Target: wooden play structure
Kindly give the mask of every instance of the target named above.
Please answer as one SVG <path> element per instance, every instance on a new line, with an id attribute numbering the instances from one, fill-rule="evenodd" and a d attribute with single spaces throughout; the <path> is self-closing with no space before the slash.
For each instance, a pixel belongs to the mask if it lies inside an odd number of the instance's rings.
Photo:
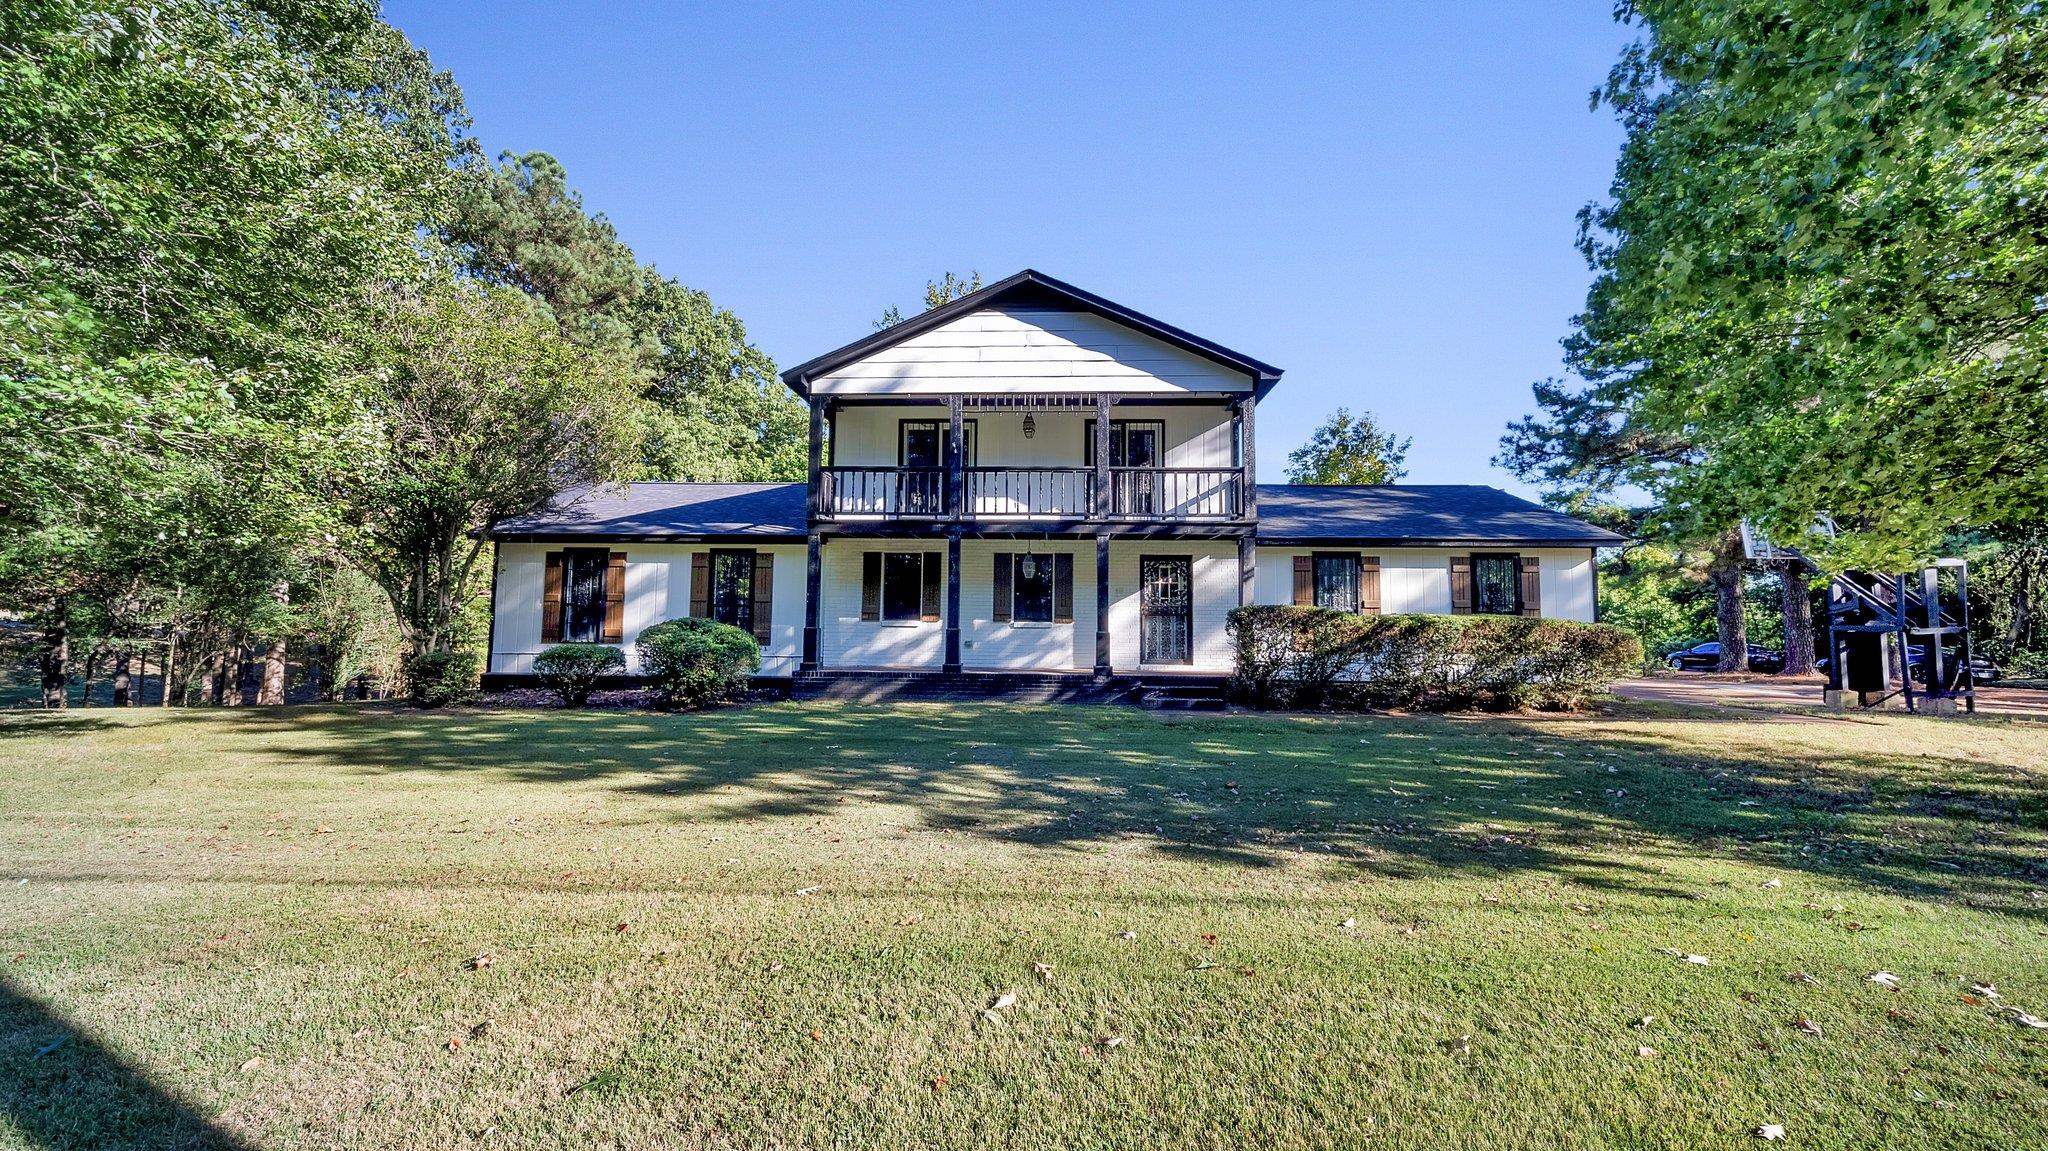
<path id="1" fill-rule="evenodd" d="M 1967 565 L 1962 559 L 1944 559 L 1913 573 L 1888 574 L 1847 572 L 1835 575 L 1828 585 L 1826 619 L 1827 675 L 1826 702 L 1834 708 L 1877 708 L 1901 702 L 1906 710 L 1944 715 L 1976 711 L 1969 628 Z"/>

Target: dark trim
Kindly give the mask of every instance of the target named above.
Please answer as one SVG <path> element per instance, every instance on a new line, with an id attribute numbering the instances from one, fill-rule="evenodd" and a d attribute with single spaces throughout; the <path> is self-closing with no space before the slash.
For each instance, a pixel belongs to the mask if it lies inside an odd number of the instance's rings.
<path id="1" fill-rule="evenodd" d="M 497 545 L 494 541 L 492 545 L 493 558 L 489 598 L 489 615 L 486 656 L 484 668 L 487 674 L 496 653 L 495 633 L 497 596 L 502 556 Z M 165 677 L 167 686 L 171 677 L 167 673 Z M 543 591 L 543 611 L 545 594 Z"/>
<path id="2" fill-rule="evenodd" d="M 1512 548 L 1547 549 L 1596 548 L 1611 545 L 1582 538 L 1556 539 L 1530 539 L 1486 537 L 1454 539 L 1436 538 L 1316 536 L 1312 537 L 1277 537 L 1261 535 L 1256 539 L 1259 547 L 1334 548 L 1366 546 L 1409 548 L 1477 548 L 1495 550 Z"/>
<path id="3" fill-rule="evenodd" d="M 1109 622 L 1110 588 L 1110 533 L 1098 531 L 1095 536 L 1096 550 L 1096 645 L 1094 673 L 1097 677 L 1107 677 L 1112 674 L 1111 637 Z"/>
<path id="4" fill-rule="evenodd" d="M 988 520 L 959 525 L 964 538 L 1027 538 L 1061 537 L 1090 538 L 1099 531 L 1122 537 L 1208 541 L 1240 538 L 1251 533 L 1254 525 L 1241 521 L 1102 522 L 1079 519 L 1063 520 Z M 826 537 L 891 539 L 900 538 L 932 539 L 939 531 L 938 517 L 914 520 L 884 520 L 843 522 L 823 521 L 817 526 Z"/>
<path id="5" fill-rule="evenodd" d="M 480 678 L 480 688 L 485 691 L 524 689 L 538 689 L 545 686 L 539 676 L 529 673 L 485 673 Z M 646 685 L 646 678 L 638 675 L 600 676 L 597 690 L 616 690 L 635 689 Z M 751 689 L 788 692 L 793 684 L 793 676 L 758 675 L 751 676 L 749 681 Z"/>
<path id="6" fill-rule="evenodd" d="M 959 672 L 962 666 L 960 605 L 961 589 L 961 535 L 956 531 L 947 535 L 945 607 L 944 612 L 944 671 L 950 674 Z"/>
<path id="7" fill-rule="evenodd" d="M 940 462 L 936 466 L 943 469 L 947 467 L 950 416 L 941 415 L 933 418 L 917 417 L 900 417 L 897 421 L 898 426 L 896 440 L 898 468 L 907 467 L 904 437 L 906 424 L 932 425 L 941 438 Z M 976 466 L 974 457 L 978 457 L 978 418 L 969 417 L 961 419 L 962 431 L 963 467 L 971 468 Z M 966 449 L 967 432 L 969 428 L 973 428 L 973 449 L 970 453 Z"/>
<path id="8" fill-rule="evenodd" d="M 1599 623 L 1601 614 L 1599 591 L 1600 571 L 1596 548 L 1587 548 L 1591 577 L 1591 592 L 1592 622 Z"/>
<path id="9" fill-rule="evenodd" d="M 1006 278 L 783 371 L 780 379 L 799 396 L 810 397 L 811 377 L 829 372 L 970 313 L 990 307 L 1006 296 L 1023 294 L 1070 303 L 1078 310 L 1098 314 L 1206 359 L 1250 376 L 1249 385 L 1261 396 L 1277 382 L 1282 370 L 1075 286 L 1028 268 Z"/>
<path id="10" fill-rule="evenodd" d="M 519 533 L 485 537 L 496 543 L 558 543 L 572 545 L 579 543 L 653 543 L 698 544 L 742 543 L 763 546 L 802 543 L 807 535 L 802 529 L 776 527 L 771 535 L 767 528 L 761 531 L 711 534 L 627 533 L 579 533 L 575 532 Z"/>
<path id="11" fill-rule="evenodd" d="M 808 537 L 803 631 L 801 644 L 800 669 L 813 670 L 820 666 L 821 650 L 821 620 L 820 601 L 822 578 L 822 536 L 812 532 Z"/>

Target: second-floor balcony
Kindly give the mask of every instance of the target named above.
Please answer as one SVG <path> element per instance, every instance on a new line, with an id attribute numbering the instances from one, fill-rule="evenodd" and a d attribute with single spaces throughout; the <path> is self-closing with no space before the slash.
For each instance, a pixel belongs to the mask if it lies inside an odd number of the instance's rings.
<path id="1" fill-rule="evenodd" d="M 1210 522 L 1244 518 L 1243 470 L 1232 467 L 1109 467 L 1100 473 L 1093 467 L 1047 466 L 963 467 L 956 492 L 944 467 L 827 466 L 820 471 L 817 505 L 819 518 L 842 521 L 921 519 L 997 522 L 1035 521 Z"/>

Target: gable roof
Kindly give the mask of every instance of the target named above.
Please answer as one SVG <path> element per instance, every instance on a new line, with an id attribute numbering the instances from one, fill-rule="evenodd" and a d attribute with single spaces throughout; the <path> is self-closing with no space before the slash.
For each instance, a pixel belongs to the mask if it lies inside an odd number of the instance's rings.
<path id="1" fill-rule="evenodd" d="M 781 380 L 800 396 L 809 399 L 809 379 L 832 371 L 970 313 L 1000 306 L 1054 308 L 1094 313 L 1131 328 L 1170 345 L 1251 376 L 1256 394 L 1261 399 L 1279 379 L 1282 370 L 1035 270 L 1027 269 L 781 372 Z"/>
<path id="2" fill-rule="evenodd" d="M 1619 546 L 1625 538 L 1564 514 L 1484 485 L 1410 485 L 1342 486 L 1260 485 L 1258 542 L 1265 544 L 1416 546 Z M 485 534 L 500 541 L 744 541 L 803 540 L 806 536 L 807 498 L 804 483 L 765 484 L 646 482 L 570 489 L 539 511 L 498 521 Z"/>
<path id="3" fill-rule="evenodd" d="M 1293 542 L 1398 545 L 1472 545 L 1619 546 L 1625 537 L 1493 487 L 1481 485 L 1395 485 L 1353 486 L 1259 485 L 1259 541 L 1264 544 Z"/>
<path id="4" fill-rule="evenodd" d="M 740 484 L 736 483 L 642 482 L 629 484 L 572 488 L 562 493 L 541 510 L 496 521 L 484 534 L 501 541 L 604 540 L 804 539 L 807 509 L 805 483 Z"/>

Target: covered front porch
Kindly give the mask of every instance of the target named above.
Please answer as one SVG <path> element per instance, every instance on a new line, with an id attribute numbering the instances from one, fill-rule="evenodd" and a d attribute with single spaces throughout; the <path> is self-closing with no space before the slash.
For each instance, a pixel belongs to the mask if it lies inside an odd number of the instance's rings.
<path id="1" fill-rule="evenodd" d="M 1073 675 L 1102 679 L 1115 675 L 1227 675 L 1234 664 L 1225 625 L 1229 610 L 1250 601 L 1255 553 L 1247 536 L 1142 534 L 932 533 L 812 536 L 801 672 L 962 673 Z"/>

